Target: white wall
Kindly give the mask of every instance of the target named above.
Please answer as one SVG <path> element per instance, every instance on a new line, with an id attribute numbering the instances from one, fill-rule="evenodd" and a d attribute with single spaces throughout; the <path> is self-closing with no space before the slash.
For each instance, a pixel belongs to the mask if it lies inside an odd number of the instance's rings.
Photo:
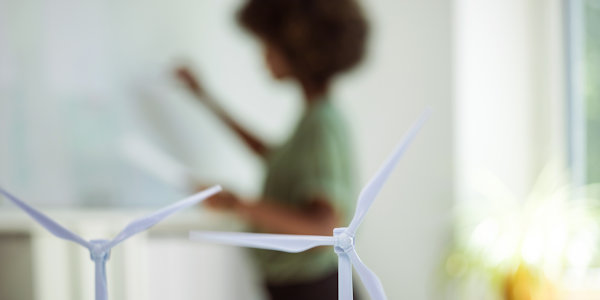
<path id="1" fill-rule="evenodd" d="M 456 0 L 454 17 L 455 33 L 456 127 L 456 155 L 459 198 L 469 198 L 473 188 L 474 176 L 479 176 L 481 171 L 490 172 L 504 182 L 517 195 L 522 196 L 526 194 L 541 168 L 551 161 L 565 163 L 565 121 L 566 107 L 564 87 L 562 1 L 556 0 L 514 0 L 502 1 Z"/>

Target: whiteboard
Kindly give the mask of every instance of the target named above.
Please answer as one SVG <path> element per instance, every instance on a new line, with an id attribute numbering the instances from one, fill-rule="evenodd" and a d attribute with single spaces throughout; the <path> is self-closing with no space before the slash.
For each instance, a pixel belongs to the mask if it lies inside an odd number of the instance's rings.
<path id="1" fill-rule="evenodd" d="M 201 73 L 203 82 L 231 113 L 267 140 L 277 143 L 289 130 L 298 114 L 297 94 L 292 85 L 273 83 L 263 66 L 261 48 L 235 23 L 234 14 L 241 2 L 236 0 L 216 1 L 122 1 L 118 2 L 62 0 L 48 2 L 37 0 L 25 3 L 20 1 L 0 1 L 0 61 L 3 67 L 0 73 L 0 140 L 8 142 L 0 148 L 0 185 L 33 203 L 45 206 L 69 206 L 100 207 L 156 205 L 188 192 L 169 184 L 123 157 L 119 147 L 124 135 L 134 133 L 193 170 L 208 183 L 218 182 L 240 193 L 255 194 L 259 192 L 262 178 L 262 164 L 243 149 L 235 138 L 179 85 L 172 79 L 171 70 L 181 61 L 189 62 Z M 273 112 L 267 116 L 261 112 L 267 108 Z"/>

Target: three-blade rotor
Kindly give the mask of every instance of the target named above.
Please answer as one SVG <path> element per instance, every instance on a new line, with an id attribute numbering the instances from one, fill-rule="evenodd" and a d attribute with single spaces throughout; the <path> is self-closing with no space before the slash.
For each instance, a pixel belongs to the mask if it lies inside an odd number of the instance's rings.
<path id="1" fill-rule="evenodd" d="M 96 300 L 107 300 L 105 263 L 109 256 L 110 249 L 127 239 L 155 225 L 167 217 L 185 208 L 195 205 L 205 199 L 216 194 L 222 190 L 220 186 L 214 186 L 175 203 L 147 216 L 135 220 L 130 223 L 113 239 L 108 241 L 104 240 L 100 240 L 88 241 L 54 221 L 44 214 L 8 192 L 0 187 L 0 193 L 24 211 L 38 223 L 54 235 L 60 238 L 77 243 L 87 248 L 90 252 L 92 260 L 94 260 L 96 268 Z"/>

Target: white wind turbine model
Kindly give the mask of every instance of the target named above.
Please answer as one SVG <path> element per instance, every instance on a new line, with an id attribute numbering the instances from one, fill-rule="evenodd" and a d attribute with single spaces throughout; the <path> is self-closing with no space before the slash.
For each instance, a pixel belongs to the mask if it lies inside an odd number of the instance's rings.
<path id="1" fill-rule="evenodd" d="M 28 214 L 37 222 L 51 233 L 60 238 L 74 242 L 86 248 L 90 251 L 90 255 L 95 264 L 95 300 L 108 300 L 106 273 L 106 262 L 110 257 L 110 252 L 112 248 L 127 239 L 153 226 L 172 214 L 185 208 L 192 206 L 213 195 L 221 191 L 221 186 L 214 186 L 203 191 L 161 209 L 149 215 L 135 220 L 128 224 L 116 237 L 111 240 L 92 240 L 88 241 L 70 231 L 40 212 L 1 188 L 0 193 Z"/>
<path id="2" fill-rule="evenodd" d="M 296 253 L 320 246 L 333 246 L 335 252 L 338 256 L 338 291 L 339 299 L 348 300 L 353 299 L 352 284 L 352 265 L 356 269 L 371 298 L 377 300 L 383 300 L 387 299 L 382 285 L 379 279 L 360 259 L 355 249 L 355 233 L 371 205 L 395 166 L 417 133 L 429 116 L 431 110 L 427 109 L 412 126 L 398 145 L 395 150 L 367 185 L 362 190 L 358 199 L 355 214 L 348 228 L 335 228 L 332 236 L 296 235 L 219 232 L 190 232 L 190 239 L 195 240 L 213 242 L 223 244 L 282 251 Z"/>

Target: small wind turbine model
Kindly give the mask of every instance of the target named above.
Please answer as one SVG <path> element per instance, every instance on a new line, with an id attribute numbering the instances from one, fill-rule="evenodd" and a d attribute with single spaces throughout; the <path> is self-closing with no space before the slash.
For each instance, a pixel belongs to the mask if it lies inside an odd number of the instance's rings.
<path id="1" fill-rule="evenodd" d="M 111 240 L 92 240 L 88 241 L 70 231 L 40 212 L 1 188 L 0 193 L 32 217 L 37 222 L 55 236 L 74 242 L 86 248 L 90 251 L 90 255 L 95 264 L 95 300 L 108 300 L 106 273 L 106 262 L 110 257 L 110 252 L 112 248 L 130 237 L 148 229 L 172 214 L 185 208 L 192 206 L 213 195 L 221 191 L 221 186 L 214 186 L 203 191 L 168 206 L 149 215 L 135 220 L 128 224 L 116 237 Z"/>
<path id="2" fill-rule="evenodd" d="M 371 298 L 377 300 L 383 300 L 387 299 L 382 285 L 377 275 L 368 268 L 360 259 L 355 249 L 355 234 L 358 227 L 361 223 L 371 205 L 395 166 L 417 133 L 429 116 L 431 110 L 427 109 L 412 126 L 387 160 L 380 168 L 378 172 L 362 190 L 358 199 L 355 214 L 348 228 L 335 228 L 332 236 L 296 235 L 219 232 L 190 232 L 190 240 L 206 241 L 224 244 L 296 253 L 320 246 L 333 246 L 335 252 L 338 256 L 338 291 L 339 299 L 348 300 L 353 299 L 352 284 L 352 265 L 356 269 Z"/>

